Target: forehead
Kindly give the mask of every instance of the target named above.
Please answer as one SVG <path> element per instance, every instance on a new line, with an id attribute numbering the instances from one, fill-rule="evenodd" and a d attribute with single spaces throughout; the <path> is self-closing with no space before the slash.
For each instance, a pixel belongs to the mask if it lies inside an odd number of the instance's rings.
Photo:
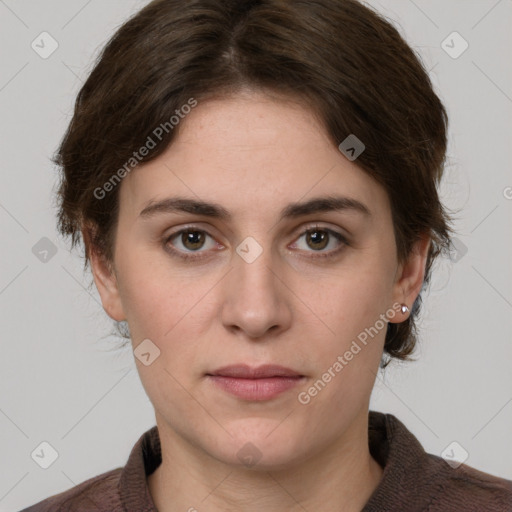
<path id="1" fill-rule="evenodd" d="M 163 199 L 170 195 L 179 195 L 224 204 L 236 214 L 243 215 L 249 210 L 275 207 L 276 213 L 286 203 L 321 195 L 336 193 L 352 197 L 377 209 L 387 207 L 387 195 L 380 185 L 364 171 L 341 154 L 311 110 L 300 104 L 257 93 L 253 93 L 200 103 L 180 123 L 177 135 L 173 142 L 159 157 L 137 168 L 124 178 L 121 190 L 121 210 L 129 208 L 138 214 L 152 200 Z"/>

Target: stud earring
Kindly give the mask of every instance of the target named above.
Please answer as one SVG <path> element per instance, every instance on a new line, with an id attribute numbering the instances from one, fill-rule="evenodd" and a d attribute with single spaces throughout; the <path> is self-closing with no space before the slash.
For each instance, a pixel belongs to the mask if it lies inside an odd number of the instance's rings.
<path id="1" fill-rule="evenodd" d="M 404 315 L 405 314 L 409 312 L 409 309 L 407 305 L 403 304 L 401 306 L 401 311 Z"/>

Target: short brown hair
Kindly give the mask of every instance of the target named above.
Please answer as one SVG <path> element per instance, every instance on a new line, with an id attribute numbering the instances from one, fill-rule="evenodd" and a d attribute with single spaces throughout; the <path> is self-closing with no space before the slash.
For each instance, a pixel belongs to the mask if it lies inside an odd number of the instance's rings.
<path id="1" fill-rule="evenodd" d="M 423 288 L 429 283 L 431 266 L 435 258 L 450 247 L 450 219 L 438 196 L 438 188 L 443 172 L 447 142 L 447 114 L 420 59 L 390 23 L 370 8 L 354 0 L 156 0 L 147 5 L 119 28 L 104 48 L 77 97 L 73 117 L 53 161 L 62 169 L 59 191 L 58 227 L 62 236 L 70 235 L 72 248 L 77 244 L 85 226 L 92 226 L 85 239 L 84 270 L 88 263 L 88 248 L 99 252 L 111 264 L 118 216 L 118 187 L 108 187 L 108 193 L 97 193 L 133 156 L 134 151 L 143 146 L 151 135 L 193 98 L 197 101 L 235 93 L 243 88 L 274 92 L 302 100 L 320 120 L 336 147 L 352 133 L 365 144 L 365 149 L 356 163 L 386 189 L 390 201 L 399 263 L 407 258 L 414 242 L 427 233 L 431 240 Z M 409 360 L 417 340 L 415 321 L 421 302 L 421 292 L 407 320 L 401 323 L 389 323 L 384 349 L 390 358 Z M 156 146 L 140 162 L 147 162 L 159 156 L 170 144 L 178 131 L 169 128 L 168 124 Z"/>

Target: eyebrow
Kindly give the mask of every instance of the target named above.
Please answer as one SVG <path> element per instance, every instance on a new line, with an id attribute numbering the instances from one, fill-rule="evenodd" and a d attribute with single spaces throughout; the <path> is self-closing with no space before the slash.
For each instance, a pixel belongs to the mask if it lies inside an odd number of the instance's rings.
<path id="1" fill-rule="evenodd" d="M 231 220 L 232 216 L 230 212 L 219 204 L 182 197 L 172 197 L 157 201 L 150 201 L 144 209 L 140 212 L 139 217 L 145 220 L 153 217 L 158 214 L 169 213 L 177 213 L 181 212 L 199 215 L 226 221 Z M 348 197 L 346 196 L 327 196 L 314 198 L 305 202 L 290 203 L 285 208 L 281 210 L 279 221 L 296 218 L 307 215 L 335 211 L 351 211 L 360 213 L 367 217 L 371 217 L 371 213 L 368 207 L 358 200 Z"/>

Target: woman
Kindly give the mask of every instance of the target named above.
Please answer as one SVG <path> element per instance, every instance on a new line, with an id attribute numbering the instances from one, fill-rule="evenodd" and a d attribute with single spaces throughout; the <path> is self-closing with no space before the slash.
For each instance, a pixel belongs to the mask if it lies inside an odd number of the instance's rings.
<path id="1" fill-rule="evenodd" d="M 174 511 L 314 511 L 512 511 L 512 482 L 428 453 L 395 416 L 368 410 L 377 371 L 393 358 L 407 360 L 416 345 L 415 320 L 434 259 L 450 247 L 450 219 L 438 196 L 446 149 L 447 114 L 417 57 L 390 23 L 356 0 L 194 0 L 187 2 L 155 0 L 124 24 L 108 43 L 77 99 L 74 116 L 55 159 L 63 170 L 60 191 L 59 229 L 76 245 L 82 236 L 95 282 L 106 313 L 117 322 L 127 322 L 141 382 L 154 407 L 157 425 L 140 437 L 125 465 L 25 509 L 29 511 L 59 510 Z"/>

